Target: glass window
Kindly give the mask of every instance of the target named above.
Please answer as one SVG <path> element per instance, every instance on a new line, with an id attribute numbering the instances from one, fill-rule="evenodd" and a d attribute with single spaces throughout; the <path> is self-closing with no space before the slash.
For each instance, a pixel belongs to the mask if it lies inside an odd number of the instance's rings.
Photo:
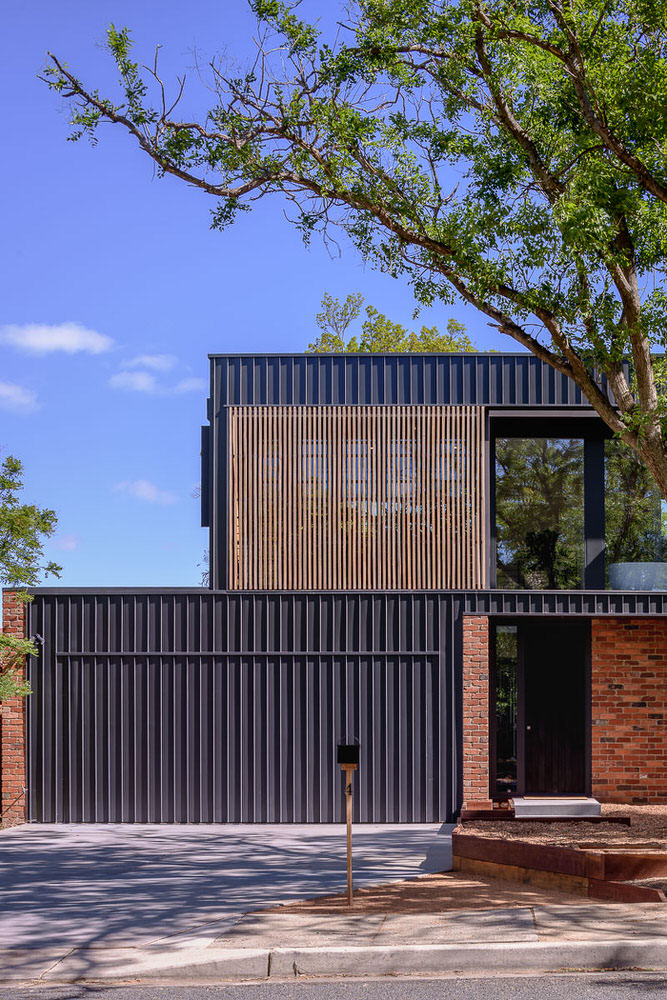
<path id="1" fill-rule="evenodd" d="M 496 443 L 496 498 L 497 586 L 501 588 L 530 589 L 575 589 L 582 587 L 584 562 L 584 461 L 582 440 L 549 438 L 497 438 Z"/>
<path id="2" fill-rule="evenodd" d="M 518 659 L 517 626 L 499 626 L 495 629 L 495 784 L 494 795 L 498 798 L 515 795 L 517 790 L 517 673 Z"/>
<path id="3" fill-rule="evenodd" d="M 667 557 L 667 520 L 660 492 L 653 478 L 631 450 L 620 441 L 611 439 L 605 442 L 605 490 L 606 560 L 608 583 L 612 588 L 649 590 L 667 587 L 667 567 L 663 566 Z"/>

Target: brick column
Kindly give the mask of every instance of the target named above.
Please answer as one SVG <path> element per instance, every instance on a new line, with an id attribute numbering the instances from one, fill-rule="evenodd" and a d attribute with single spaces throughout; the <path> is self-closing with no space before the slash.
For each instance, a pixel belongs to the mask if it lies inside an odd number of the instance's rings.
<path id="1" fill-rule="evenodd" d="M 466 808 L 486 809 L 493 807 L 489 795 L 489 629 L 487 616 L 463 616 L 463 797 Z"/>
<path id="2" fill-rule="evenodd" d="M 592 792 L 600 801 L 633 804 L 667 804 L 667 619 L 658 616 L 642 618 L 601 618 L 592 620 L 592 681 L 591 704 L 592 728 Z"/>
<path id="3" fill-rule="evenodd" d="M 0 819 L 4 823 L 20 823 L 26 821 L 26 798 L 25 794 L 26 772 L 25 697 L 16 697 L 0 703 Z M 14 591 L 3 591 L 2 631 L 6 634 L 22 638 L 26 635 L 26 608 Z"/>

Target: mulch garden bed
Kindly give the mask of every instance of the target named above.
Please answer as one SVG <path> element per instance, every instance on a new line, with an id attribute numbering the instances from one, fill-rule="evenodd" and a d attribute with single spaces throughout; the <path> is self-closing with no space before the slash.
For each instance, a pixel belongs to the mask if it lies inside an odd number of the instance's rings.
<path id="1" fill-rule="evenodd" d="M 487 873 L 495 876 L 571 888 L 592 898 L 622 901 L 667 901 L 667 806 L 603 806 L 603 821 L 595 823 L 584 822 L 470 821 L 456 828 L 453 837 L 454 867 L 459 870 Z M 620 814 L 631 817 L 629 827 L 614 822 Z"/>
<path id="2" fill-rule="evenodd" d="M 575 822 L 519 821 L 468 821 L 457 829 L 460 834 L 497 839 L 518 840 L 529 843 L 588 849 L 612 847 L 618 849 L 667 849 L 667 806 L 621 805 L 604 805 L 602 807 L 602 822 L 591 823 L 580 820 Z M 630 818 L 630 826 L 604 821 L 605 817 L 614 819 L 626 816 Z"/>

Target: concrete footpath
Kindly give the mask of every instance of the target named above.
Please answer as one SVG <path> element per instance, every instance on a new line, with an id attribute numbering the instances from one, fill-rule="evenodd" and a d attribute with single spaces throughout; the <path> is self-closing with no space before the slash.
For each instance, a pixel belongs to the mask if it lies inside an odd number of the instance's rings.
<path id="1" fill-rule="evenodd" d="M 451 827 L 434 824 L 421 826 L 369 825 L 354 831 L 355 899 L 352 910 L 339 894 L 345 883 L 345 839 L 340 826 L 25 826 L 3 831 L 0 840 L 0 983 L 73 982 L 193 983 L 294 978 L 298 976 L 364 976 L 635 967 L 667 968 L 667 907 L 659 903 L 628 904 L 595 903 L 563 892 L 451 870 Z"/>
<path id="2" fill-rule="evenodd" d="M 289 907 L 247 914 L 230 927 L 228 921 L 208 927 L 205 935 L 198 931 L 131 947 L 75 947 L 63 954 L 33 949 L 26 953 L 15 950 L 0 952 L 0 981 L 61 983 L 90 981 L 158 983 L 215 982 L 242 980 L 290 979 L 301 976 L 365 976 L 462 973 L 615 968 L 667 969 L 667 923 L 663 904 L 593 904 L 582 900 L 577 903 L 398 914 L 384 913 L 300 912 Z"/>

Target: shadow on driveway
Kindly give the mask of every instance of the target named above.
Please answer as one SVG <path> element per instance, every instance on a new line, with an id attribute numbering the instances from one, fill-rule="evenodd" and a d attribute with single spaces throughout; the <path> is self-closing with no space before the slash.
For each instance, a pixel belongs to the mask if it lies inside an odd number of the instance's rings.
<path id="1" fill-rule="evenodd" d="M 343 826 L 267 826 L 27 825 L 0 832 L 0 949 L 60 951 L 78 947 L 122 947 L 187 933 L 221 932 L 246 911 L 342 890 L 345 884 L 345 839 Z M 357 885 L 366 885 L 413 877 L 451 867 L 451 826 L 428 825 L 382 826 L 356 826 L 354 833 L 354 859 Z"/>

